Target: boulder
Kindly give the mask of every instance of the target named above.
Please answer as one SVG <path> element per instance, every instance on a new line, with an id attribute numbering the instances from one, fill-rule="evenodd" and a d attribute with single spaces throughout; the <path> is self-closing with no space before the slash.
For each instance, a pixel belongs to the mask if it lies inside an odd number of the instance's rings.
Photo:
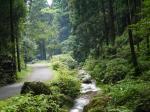
<path id="1" fill-rule="evenodd" d="M 25 82 L 21 90 L 21 94 L 25 94 L 30 93 L 34 95 L 38 95 L 43 94 L 47 95 L 52 94 L 52 93 L 48 86 L 45 84 L 41 82 Z"/>
<path id="2" fill-rule="evenodd" d="M 90 75 L 86 75 L 82 78 L 82 82 L 87 84 L 92 83 L 92 79 Z"/>

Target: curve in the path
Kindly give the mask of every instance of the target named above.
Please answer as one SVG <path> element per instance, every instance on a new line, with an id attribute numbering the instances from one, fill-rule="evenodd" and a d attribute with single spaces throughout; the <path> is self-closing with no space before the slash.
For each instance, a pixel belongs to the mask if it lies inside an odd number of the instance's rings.
<path id="1" fill-rule="evenodd" d="M 53 76 L 52 70 L 50 70 L 46 64 L 34 64 L 30 66 L 34 67 L 33 68 L 33 71 L 23 82 L 19 83 L 13 84 L 6 86 L 0 88 L 0 100 L 9 98 L 10 97 L 14 96 L 19 95 L 24 82 L 26 81 L 30 82 L 34 81 L 39 82 L 37 81 L 44 82 L 50 80 L 54 77 Z"/>

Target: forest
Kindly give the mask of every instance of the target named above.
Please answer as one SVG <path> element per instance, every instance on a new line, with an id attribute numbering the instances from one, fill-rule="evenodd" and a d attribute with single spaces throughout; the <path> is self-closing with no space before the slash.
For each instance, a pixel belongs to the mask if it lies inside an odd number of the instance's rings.
<path id="1" fill-rule="evenodd" d="M 0 82 L 0 112 L 150 112 L 150 0 L 0 0 Z"/>

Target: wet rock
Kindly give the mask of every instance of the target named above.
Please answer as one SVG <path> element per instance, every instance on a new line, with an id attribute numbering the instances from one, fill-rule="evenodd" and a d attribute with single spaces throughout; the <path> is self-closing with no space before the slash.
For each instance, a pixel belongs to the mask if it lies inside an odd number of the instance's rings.
<path id="1" fill-rule="evenodd" d="M 34 95 L 38 95 L 43 94 L 47 95 L 52 94 L 52 93 L 49 88 L 48 86 L 41 82 L 25 82 L 21 90 L 21 94 L 25 94 L 30 93 Z"/>
<path id="2" fill-rule="evenodd" d="M 88 104 L 90 100 L 89 97 L 90 96 L 84 95 L 79 98 L 75 100 L 75 104 L 73 108 L 70 112 L 83 112 L 84 107 Z"/>
<path id="3" fill-rule="evenodd" d="M 100 89 L 96 87 L 96 84 L 95 83 L 91 83 L 89 84 L 82 84 L 81 87 L 81 93 L 83 94 L 87 93 L 92 92 L 94 93 L 99 91 Z"/>
<path id="4" fill-rule="evenodd" d="M 87 71 L 81 70 L 80 69 L 78 78 L 81 79 L 82 82 L 81 87 L 81 88 L 80 92 L 82 96 L 81 96 L 75 100 L 75 103 L 73 107 L 70 111 L 71 112 L 83 112 L 85 106 L 89 104 L 92 97 L 93 98 L 98 93 L 100 89 L 96 87 L 96 83 L 93 79 L 92 81 L 92 77 L 86 72 Z M 99 112 L 98 110 L 97 112 Z"/>
<path id="5" fill-rule="evenodd" d="M 92 83 L 92 80 L 90 75 L 86 75 L 82 78 L 82 82 L 87 84 Z"/>
<path id="6" fill-rule="evenodd" d="M 80 70 L 79 72 L 79 76 L 78 77 L 82 82 L 87 84 L 92 83 L 92 79 L 90 75 L 86 72 L 84 70 Z"/>
<path id="7" fill-rule="evenodd" d="M 78 72 L 79 76 L 83 76 L 88 74 L 83 70 L 79 70 L 79 74 Z"/>

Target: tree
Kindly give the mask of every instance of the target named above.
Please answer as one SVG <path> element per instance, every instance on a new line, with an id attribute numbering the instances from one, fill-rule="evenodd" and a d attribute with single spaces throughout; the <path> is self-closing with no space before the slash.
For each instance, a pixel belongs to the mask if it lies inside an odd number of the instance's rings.
<path id="1" fill-rule="evenodd" d="M 19 34 L 21 32 L 21 28 L 20 30 L 19 26 L 21 24 L 21 20 L 24 18 L 25 12 L 24 1 L 22 0 L 8 0 L 6 1 L 0 1 L 0 10 L 1 8 L 0 14 L 3 15 L 0 19 L 0 56 L 2 60 L 0 63 L 0 68 L 2 71 L 2 75 L 0 72 L 1 80 L 2 80 L 6 80 L 2 82 L 5 83 L 11 83 L 15 81 L 16 75 L 17 70 L 21 70 L 20 64 L 19 43 L 19 39 L 21 38 Z M 4 67 L 7 65 L 7 68 Z M 0 82 L 1 84 L 1 81 Z"/>
<path id="2" fill-rule="evenodd" d="M 10 8 L 10 30 L 11 38 L 12 50 L 12 54 L 13 64 L 13 68 L 15 72 L 16 70 L 16 53 L 15 42 L 14 29 L 14 23 L 13 19 L 14 15 L 13 17 L 14 9 L 13 11 L 14 7 L 13 9 L 14 4 L 13 6 L 14 1 L 10 0 L 10 4 L 9 2 Z"/>
<path id="3" fill-rule="evenodd" d="M 129 40 L 131 52 L 132 61 L 135 68 L 135 74 L 136 72 L 138 76 L 141 72 L 140 69 L 141 68 L 139 68 L 136 54 L 134 46 L 133 36 L 132 31 L 129 27 L 128 30 Z M 131 9 L 130 2 L 128 1 L 126 1 L 127 7 L 127 19 L 128 25 L 131 25 L 132 23 L 132 18 Z"/>
<path id="4" fill-rule="evenodd" d="M 109 8 L 110 22 L 110 34 L 111 40 L 113 47 L 115 44 L 115 36 L 116 38 L 115 32 L 116 34 L 115 27 L 115 22 L 114 15 L 113 2 L 112 0 L 108 0 Z"/>

